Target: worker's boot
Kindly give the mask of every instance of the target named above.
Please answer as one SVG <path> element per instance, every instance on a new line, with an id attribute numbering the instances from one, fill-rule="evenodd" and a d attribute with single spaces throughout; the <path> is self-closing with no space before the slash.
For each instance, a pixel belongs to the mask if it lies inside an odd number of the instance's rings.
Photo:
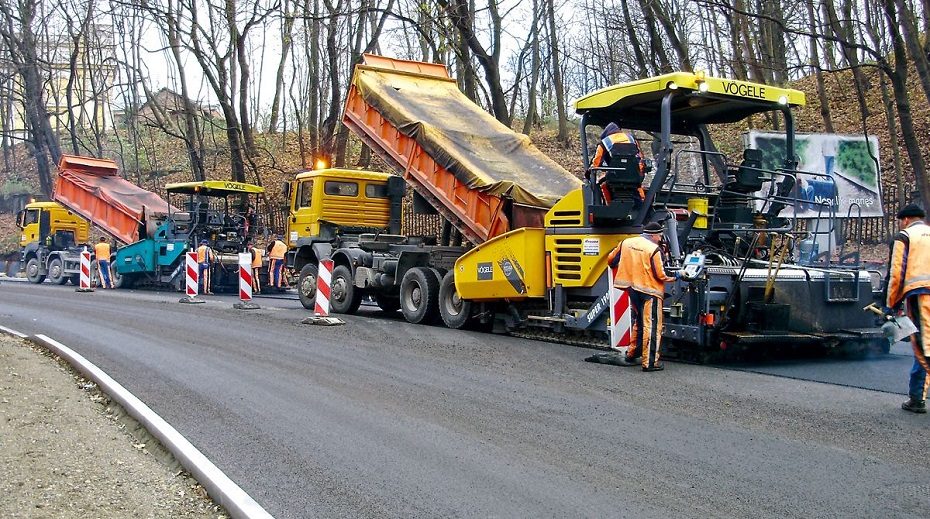
<path id="1" fill-rule="evenodd" d="M 660 364 L 656 364 L 652 366 L 643 366 L 641 371 L 648 372 L 660 371 L 664 370 L 664 365 Z"/>
<path id="2" fill-rule="evenodd" d="M 921 414 L 927 413 L 927 410 L 925 400 L 921 400 L 913 398 L 910 398 L 909 400 L 901 404 L 901 409 L 911 412 Z"/>

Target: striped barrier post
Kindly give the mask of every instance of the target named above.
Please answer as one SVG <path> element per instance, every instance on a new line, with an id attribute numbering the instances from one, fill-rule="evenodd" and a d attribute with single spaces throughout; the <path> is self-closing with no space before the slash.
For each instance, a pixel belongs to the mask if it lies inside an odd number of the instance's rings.
<path id="1" fill-rule="evenodd" d="M 239 294 L 240 302 L 233 305 L 235 309 L 259 309 L 258 305 L 252 302 L 252 268 L 251 266 L 252 258 L 250 253 L 238 253 L 239 285 Z"/>
<path id="2" fill-rule="evenodd" d="M 91 286 L 91 264 L 90 253 L 85 246 L 80 255 L 80 263 L 79 286 L 75 291 L 78 292 L 93 292 L 94 290 Z"/>
<path id="3" fill-rule="evenodd" d="M 186 253 L 185 267 L 186 277 L 186 297 L 180 299 L 179 302 L 191 304 L 204 303 L 205 301 L 195 298 L 198 294 L 199 268 L 197 260 L 197 256 L 196 252 L 190 251 Z"/>
<path id="4" fill-rule="evenodd" d="M 320 260 L 318 271 L 317 282 L 317 288 L 315 302 L 315 308 L 314 312 L 316 316 L 323 317 L 329 316 L 329 305 L 331 293 L 331 285 L 332 273 L 334 266 L 333 260 L 329 259 Z"/>
<path id="5" fill-rule="evenodd" d="M 616 276 L 616 269 L 610 268 L 608 272 L 610 276 L 608 285 L 609 295 L 610 323 L 610 347 L 615 350 L 625 352 L 629 347 L 631 343 L 631 335 L 632 313 L 629 295 L 627 291 L 613 287 L 613 280 Z"/>

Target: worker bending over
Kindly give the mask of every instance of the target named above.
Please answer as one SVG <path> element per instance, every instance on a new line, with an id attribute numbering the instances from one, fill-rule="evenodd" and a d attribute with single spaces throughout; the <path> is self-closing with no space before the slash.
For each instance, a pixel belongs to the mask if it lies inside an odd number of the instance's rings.
<path id="1" fill-rule="evenodd" d="M 632 314 L 631 344 L 626 354 L 626 362 L 634 366 L 638 357 L 642 356 L 641 364 L 643 371 L 659 371 L 665 368 L 660 362 L 660 349 L 663 324 L 663 311 L 664 285 L 677 279 L 666 274 L 660 246 L 663 230 L 660 224 L 652 222 L 644 226 L 641 236 L 624 239 L 608 256 L 608 264 L 618 267 L 613 286 L 628 292 Z"/>
<path id="2" fill-rule="evenodd" d="M 110 264 L 111 248 L 105 237 L 101 236 L 98 243 L 94 245 L 94 253 L 102 288 L 115 288 L 110 275 Z"/>
<path id="3" fill-rule="evenodd" d="M 886 295 L 886 312 L 897 313 L 905 302 L 906 310 L 918 331 L 910 337 L 915 359 L 910 373 L 909 384 L 909 400 L 902 404 L 902 409 L 916 413 L 926 413 L 926 398 L 930 382 L 927 375 L 930 352 L 927 341 L 930 341 L 930 227 L 924 222 L 925 212 L 918 206 L 912 204 L 904 207 L 897 214 L 900 230 L 894 239 L 889 267 Z"/>

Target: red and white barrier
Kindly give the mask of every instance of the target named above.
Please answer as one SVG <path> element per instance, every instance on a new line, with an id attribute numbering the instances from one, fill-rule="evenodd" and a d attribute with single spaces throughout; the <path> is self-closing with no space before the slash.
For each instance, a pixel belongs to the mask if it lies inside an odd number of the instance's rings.
<path id="1" fill-rule="evenodd" d="M 199 269 L 196 252 L 186 252 L 186 295 L 190 298 L 194 298 L 198 293 Z"/>
<path id="2" fill-rule="evenodd" d="M 250 253 L 238 253 L 239 277 L 239 297 L 242 302 L 250 302 L 252 299 L 252 270 L 251 266 L 252 258 Z"/>
<path id="3" fill-rule="evenodd" d="M 610 347 L 615 350 L 624 351 L 630 346 L 631 341 L 632 311 L 628 292 L 614 287 L 613 282 L 616 276 L 616 269 L 609 267 L 609 283 L 610 335 Z"/>
<path id="4" fill-rule="evenodd" d="M 89 251 L 85 248 L 80 255 L 80 263 L 79 288 L 75 291 L 84 292 L 89 292 L 93 291 L 91 284 L 91 256 Z"/>
<path id="5" fill-rule="evenodd" d="M 320 261 L 318 268 L 317 283 L 317 287 L 314 312 L 316 316 L 324 317 L 329 316 L 329 306 L 331 294 L 331 287 L 332 273 L 334 266 L 333 260 L 329 259 L 325 259 Z"/>

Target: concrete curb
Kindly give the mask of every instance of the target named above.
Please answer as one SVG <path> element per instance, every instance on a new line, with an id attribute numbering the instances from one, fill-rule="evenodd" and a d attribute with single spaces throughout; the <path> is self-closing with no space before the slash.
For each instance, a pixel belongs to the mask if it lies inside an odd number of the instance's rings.
<path id="1" fill-rule="evenodd" d="M 45 347 L 67 361 L 75 369 L 93 381 L 111 398 L 118 403 L 137 421 L 141 424 L 171 452 L 184 468 L 188 470 L 205 488 L 213 499 L 222 506 L 235 518 L 273 518 L 269 513 L 217 467 L 174 428 L 129 391 L 92 363 L 66 346 L 44 335 L 38 334 L 28 339 Z M 3 331 L 25 338 L 27 336 L 0 326 Z"/>

